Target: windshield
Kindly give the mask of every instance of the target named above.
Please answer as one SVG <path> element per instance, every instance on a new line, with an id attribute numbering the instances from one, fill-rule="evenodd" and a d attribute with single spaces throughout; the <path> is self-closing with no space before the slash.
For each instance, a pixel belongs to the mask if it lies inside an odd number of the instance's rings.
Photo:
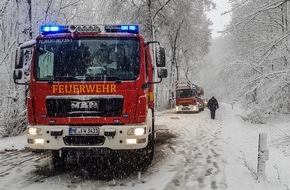
<path id="1" fill-rule="evenodd" d="M 194 90 L 190 89 L 184 89 L 180 90 L 177 90 L 176 95 L 177 98 L 189 98 L 195 96 Z"/>
<path id="2" fill-rule="evenodd" d="M 134 80 L 138 77 L 140 68 L 139 59 L 139 42 L 137 38 L 93 38 L 71 39 L 44 39 L 39 41 L 37 45 L 37 49 L 35 69 L 36 71 L 35 75 L 37 81 L 60 81 L 97 80 Z"/>

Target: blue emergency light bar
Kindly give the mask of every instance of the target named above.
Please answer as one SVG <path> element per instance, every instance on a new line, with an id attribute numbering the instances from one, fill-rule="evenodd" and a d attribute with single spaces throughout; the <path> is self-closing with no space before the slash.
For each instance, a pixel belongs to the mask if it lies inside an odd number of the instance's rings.
<path id="1" fill-rule="evenodd" d="M 48 34 L 67 33 L 80 32 L 101 32 L 101 30 L 99 26 L 95 25 L 44 25 L 40 27 L 40 30 L 41 34 L 45 35 Z M 139 29 L 138 25 L 105 25 L 104 28 L 105 32 L 109 32 L 114 33 L 114 32 L 131 33 L 137 34 L 139 33 Z"/>
<path id="2" fill-rule="evenodd" d="M 118 32 L 131 33 L 138 34 L 139 32 L 139 26 L 137 25 L 105 25 L 105 31 L 108 32 Z"/>
<path id="3" fill-rule="evenodd" d="M 40 30 L 41 34 L 47 34 L 62 33 L 68 33 L 69 31 L 69 27 L 66 25 L 44 25 L 40 27 Z"/>
<path id="4" fill-rule="evenodd" d="M 49 31 L 54 32 L 61 30 L 60 29 L 60 27 L 58 26 L 46 26 L 41 29 L 46 32 L 51 32 Z"/>

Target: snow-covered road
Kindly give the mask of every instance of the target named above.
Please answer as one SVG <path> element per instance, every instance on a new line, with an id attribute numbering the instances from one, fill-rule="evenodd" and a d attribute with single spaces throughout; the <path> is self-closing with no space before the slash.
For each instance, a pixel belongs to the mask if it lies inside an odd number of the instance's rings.
<path id="1" fill-rule="evenodd" d="M 0 190 L 5 189 L 20 189 L 24 190 L 37 189 L 93 189 L 120 190 L 137 189 L 152 190 L 171 189 L 190 190 L 195 189 L 208 190 L 212 189 L 247 190 L 255 189 L 284 190 L 290 189 L 290 178 L 289 137 L 290 129 L 287 129 L 287 124 L 289 127 L 290 119 L 283 120 L 283 122 L 270 125 L 252 125 L 242 120 L 237 111 L 227 104 L 221 104 L 220 108 L 217 112 L 217 116 L 216 120 L 211 120 L 208 109 L 198 114 L 176 114 L 173 110 L 161 112 L 156 114 L 156 124 L 160 130 L 156 142 L 156 153 L 152 165 L 147 172 L 143 173 L 139 176 L 135 173 L 123 179 L 105 180 L 96 179 L 85 174 L 76 182 L 73 177 L 73 172 L 60 173 L 56 173 L 50 170 L 49 157 L 45 154 L 34 154 L 23 149 L 16 151 L 4 151 L 5 148 L 12 149 L 19 146 L 14 145 L 6 139 L 1 139 L 0 164 Z M 256 177 L 257 152 L 258 134 L 261 132 L 268 133 L 268 144 L 270 151 L 270 158 L 267 162 L 266 171 L 266 181 L 257 182 Z M 25 144 L 25 138 L 19 137 L 21 143 Z M 285 143 L 278 143 L 281 141 Z"/>
<path id="2" fill-rule="evenodd" d="M 209 114 L 205 112 L 197 114 L 172 114 L 160 116 L 164 122 L 171 120 L 171 126 L 169 126 L 173 133 L 177 135 L 177 138 L 174 144 L 170 145 L 172 151 L 176 160 L 168 166 L 170 171 L 172 171 L 173 175 L 171 179 L 165 187 L 165 189 L 191 189 L 194 187 L 198 189 L 216 189 L 225 186 L 226 179 L 223 171 L 225 161 L 221 147 L 223 146 L 224 142 L 221 135 L 222 123 L 220 119 L 213 120 L 209 119 Z"/>

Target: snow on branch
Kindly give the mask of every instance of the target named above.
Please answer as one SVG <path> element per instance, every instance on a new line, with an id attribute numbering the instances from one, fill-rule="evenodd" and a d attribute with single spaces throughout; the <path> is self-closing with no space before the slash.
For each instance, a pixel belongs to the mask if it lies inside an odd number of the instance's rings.
<path id="1" fill-rule="evenodd" d="M 9 98 L 15 100 L 18 98 L 18 94 L 15 94 L 15 93 L 12 95 L 5 94 L 2 92 L 0 92 L 1 95 L 7 98 Z"/>
<path id="2" fill-rule="evenodd" d="M 18 46 L 21 48 L 23 48 L 30 47 L 36 44 L 36 40 L 30 40 L 28 41 L 23 43 Z"/>
<path id="3" fill-rule="evenodd" d="M 154 21 L 155 18 L 162 9 L 172 0 L 166 0 L 168 1 L 163 4 L 165 5 L 163 5 L 157 10 L 152 18 L 153 18 Z"/>
<path id="4" fill-rule="evenodd" d="M 9 46 L 7 51 L 3 58 L 2 58 L 0 62 L 0 67 L 3 62 L 4 64 L 4 60 L 8 58 L 8 57 L 11 53 L 12 50 L 10 49 L 14 48 L 14 44 L 16 43 L 17 39 L 15 39 L 15 40 L 11 42 L 10 46 Z"/>
<path id="5" fill-rule="evenodd" d="M 257 65 L 259 65 L 263 63 L 270 55 L 272 51 L 277 45 L 279 43 L 289 36 L 290 34 L 290 30 L 288 30 L 285 34 L 277 39 L 273 40 L 270 46 L 271 47 L 266 50 L 261 58 L 257 63 Z"/>
<path id="6" fill-rule="evenodd" d="M 274 43 L 272 43 L 270 48 L 264 53 L 264 55 L 268 53 L 270 51 L 275 48 L 275 46 L 286 38 L 290 35 L 290 30 L 288 30 L 284 35 L 277 39 L 272 42 Z"/>
<path id="7" fill-rule="evenodd" d="M 82 3 L 82 0 L 77 0 L 79 1 L 71 2 L 70 3 L 59 7 L 59 10 L 62 10 L 70 7 L 71 6 L 76 6 Z"/>
<path id="8" fill-rule="evenodd" d="M 240 23 L 234 24 L 236 25 L 232 28 L 236 28 L 243 24 L 248 23 L 258 16 L 260 14 L 265 11 L 277 8 L 282 5 L 288 1 L 290 0 L 280 0 L 275 2 L 274 2 L 264 5 L 252 14 L 251 14 L 239 22 Z"/>
<path id="9" fill-rule="evenodd" d="M 264 72 L 263 72 L 258 69 L 265 61 L 269 60 L 269 56 L 270 57 L 272 52 L 276 47 L 276 46 L 290 35 L 290 30 L 288 30 L 284 35 L 279 37 L 279 38 L 272 40 L 272 41 L 269 46 L 270 46 L 263 54 L 259 60 L 255 63 L 250 64 L 246 62 L 241 62 L 243 63 L 236 62 L 236 64 L 246 64 L 258 73 L 263 76 L 264 74 Z M 267 75 L 265 78 L 270 79 Z"/>
<path id="10" fill-rule="evenodd" d="M 3 5 L 0 10 L 0 18 L 2 18 L 5 12 L 7 7 L 10 0 L 6 0 L 3 4 Z"/>
<path id="11" fill-rule="evenodd" d="M 223 15 L 233 12 L 237 10 L 241 7 L 250 0 L 244 0 L 244 1 L 240 3 L 240 4 L 228 11 L 223 12 L 221 15 Z"/>

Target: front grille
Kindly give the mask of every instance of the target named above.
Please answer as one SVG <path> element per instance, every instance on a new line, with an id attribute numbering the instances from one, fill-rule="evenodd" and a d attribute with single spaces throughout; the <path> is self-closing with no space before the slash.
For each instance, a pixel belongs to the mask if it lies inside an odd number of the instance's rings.
<path id="1" fill-rule="evenodd" d="M 59 97 L 61 98 L 55 97 L 50 97 L 46 99 L 47 113 L 49 117 L 86 117 L 86 116 L 90 117 L 94 116 L 105 117 L 114 117 L 122 115 L 122 111 L 124 99 L 119 97 L 91 97 L 85 98 Z"/>
<path id="2" fill-rule="evenodd" d="M 108 157 L 112 154 L 112 150 L 108 148 L 98 148 L 94 149 L 94 148 L 89 149 L 85 148 L 87 149 L 71 149 L 73 150 L 68 149 L 68 157 L 72 159 L 77 158 L 83 158 L 87 159 L 89 158 L 104 157 Z"/>
<path id="3" fill-rule="evenodd" d="M 79 146 L 88 146 L 99 145 L 103 145 L 105 140 L 105 137 L 103 136 L 65 136 L 63 139 L 65 144 L 69 146 L 74 146 L 72 145 Z"/>

